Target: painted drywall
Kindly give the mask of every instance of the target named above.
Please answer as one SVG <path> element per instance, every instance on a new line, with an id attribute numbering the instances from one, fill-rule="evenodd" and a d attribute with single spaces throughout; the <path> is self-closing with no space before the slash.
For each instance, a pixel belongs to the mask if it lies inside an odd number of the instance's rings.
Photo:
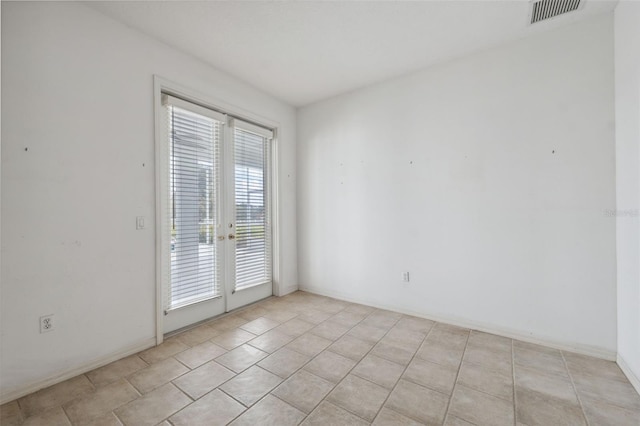
<path id="1" fill-rule="evenodd" d="M 616 204 L 615 216 L 617 227 L 618 335 L 618 355 L 634 377 L 629 377 L 640 393 L 640 216 L 640 48 L 640 3 L 628 1 L 621 1 L 615 11 L 615 100 L 616 122 Z"/>
<path id="2" fill-rule="evenodd" d="M 615 218 L 605 216 L 605 210 L 615 208 L 613 18 L 610 14 L 523 40 L 302 108 L 298 112 L 298 233 L 299 285 L 304 289 L 514 335 L 613 358 L 616 350 Z M 410 283 L 402 283 L 402 271 L 410 272 Z"/>
<path id="3" fill-rule="evenodd" d="M 284 292 L 296 289 L 295 182 L 295 109 L 209 66 L 114 21 L 81 4 L 57 2 L 2 3 L 2 283 L 0 380 L 3 398 L 42 381 L 137 347 L 155 337 L 155 199 L 153 74 L 157 74 L 209 97 L 241 108 L 281 124 L 279 137 L 281 253 L 282 257 L 281 285 Z M 39 316 L 54 313 L 55 331 L 39 335 Z M 146 230 L 136 231 L 136 216 L 146 216 Z"/>

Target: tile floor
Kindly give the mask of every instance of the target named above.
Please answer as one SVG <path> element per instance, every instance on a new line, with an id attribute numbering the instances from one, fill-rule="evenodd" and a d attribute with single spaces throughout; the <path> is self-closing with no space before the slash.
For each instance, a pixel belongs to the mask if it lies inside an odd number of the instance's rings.
<path id="1" fill-rule="evenodd" d="M 163 344 L 1 406 L 1 425 L 224 425 L 407 425 L 515 425 L 520 426 L 591 425 L 640 426 L 640 398 L 615 363 L 391 312 L 301 292 L 281 298 L 271 298 L 245 309 L 171 337 Z"/>

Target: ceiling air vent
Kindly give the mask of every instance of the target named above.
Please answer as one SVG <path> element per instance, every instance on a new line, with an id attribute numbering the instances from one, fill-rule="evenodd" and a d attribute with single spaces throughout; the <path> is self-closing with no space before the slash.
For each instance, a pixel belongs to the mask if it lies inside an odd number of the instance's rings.
<path id="1" fill-rule="evenodd" d="M 581 0 L 540 0 L 532 2 L 531 19 L 530 23 L 532 24 L 564 14 L 578 9 L 581 3 Z"/>

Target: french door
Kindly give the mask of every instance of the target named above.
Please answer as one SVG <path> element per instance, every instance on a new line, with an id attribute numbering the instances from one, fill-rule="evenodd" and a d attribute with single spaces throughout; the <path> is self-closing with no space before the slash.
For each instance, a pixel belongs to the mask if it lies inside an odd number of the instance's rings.
<path id="1" fill-rule="evenodd" d="M 162 100 L 166 123 L 163 168 L 159 181 L 162 216 L 160 259 L 163 275 L 164 333 L 172 331 L 272 295 L 271 170 L 272 130 L 221 113 L 163 93 Z"/>

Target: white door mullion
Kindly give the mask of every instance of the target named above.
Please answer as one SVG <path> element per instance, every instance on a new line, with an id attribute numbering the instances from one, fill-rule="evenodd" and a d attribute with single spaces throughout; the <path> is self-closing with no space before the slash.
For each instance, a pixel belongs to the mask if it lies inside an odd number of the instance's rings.
<path id="1" fill-rule="evenodd" d="M 231 118 L 228 121 L 228 131 L 225 140 L 225 154 L 223 163 L 225 172 L 225 219 L 224 224 L 227 236 L 226 243 L 226 257 L 225 270 L 226 280 L 227 310 L 230 310 L 230 305 L 228 301 L 235 292 L 235 283 L 236 227 L 235 189 L 234 185 L 235 179 L 235 162 L 234 158 L 235 154 L 234 145 L 235 120 Z"/>

